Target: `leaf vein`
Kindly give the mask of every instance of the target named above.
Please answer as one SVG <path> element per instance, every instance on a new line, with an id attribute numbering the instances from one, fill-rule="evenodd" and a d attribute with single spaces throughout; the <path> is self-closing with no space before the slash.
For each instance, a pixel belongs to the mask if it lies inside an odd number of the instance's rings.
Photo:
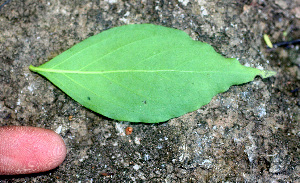
<path id="1" fill-rule="evenodd" d="M 116 102 L 112 100 L 108 100 L 107 98 L 102 97 L 96 93 L 90 90 L 81 84 L 77 82 L 72 78 L 69 76 L 65 74 L 63 74 L 64 76 L 68 78 L 76 84 L 78 85 L 89 92 L 104 100 L 108 102 L 112 102 L 113 103 L 121 108 L 128 110 L 129 110 L 129 109 L 123 106 L 118 105 Z"/>
<path id="2" fill-rule="evenodd" d="M 155 35 L 156 36 L 151 36 L 141 39 L 136 40 L 127 44 L 121 46 L 105 54 L 99 58 L 83 67 L 80 69 L 78 70 L 81 70 L 91 65 L 96 62 L 97 62 L 107 56 L 112 54 L 113 53 L 114 53 L 122 48 L 124 48 L 125 47 L 141 41 L 146 41 L 144 40 L 150 39 L 156 37 L 161 37 L 163 36 L 159 36 Z"/>

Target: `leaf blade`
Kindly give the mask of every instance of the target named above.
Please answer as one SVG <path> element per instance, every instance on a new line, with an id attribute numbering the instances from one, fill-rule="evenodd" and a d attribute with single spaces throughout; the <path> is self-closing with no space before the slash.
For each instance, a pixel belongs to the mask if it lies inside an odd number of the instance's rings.
<path id="1" fill-rule="evenodd" d="M 135 122 L 147 122 L 152 123 L 165 121 L 195 110 L 208 103 L 216 94 L 226 91 L 230 86 L 245 83 L 253 80 L 255 76 L 260 75 L 264 78 L 272 76 L 277 73 L 270 71 L 264 71 L 240 65 L 237 59 L 225 58 L 220 55 L 208 44 L 192 40 L 187 34 L 179 30 L 148 24 L 122 26 L 108 30 L 85 40 L 46 63 L 38 67 L 29 66 L 30 70 L 42 74 L 79 103 L 92 110 L 113 119 Z"/>

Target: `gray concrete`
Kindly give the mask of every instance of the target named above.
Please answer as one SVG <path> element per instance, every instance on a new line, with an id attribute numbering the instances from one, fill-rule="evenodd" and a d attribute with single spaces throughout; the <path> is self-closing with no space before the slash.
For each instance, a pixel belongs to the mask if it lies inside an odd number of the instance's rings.
<path id="1" fill-rule="evenodd" d="M 248 1 L 234 0 L 220 1 L 216 0 L 138 1 L 105 0 L 101 1 L 24 0 L 20 1 L 12 0 L 0 9 L 0 125 L 21 125 L 41 127 L 58 131 L 65 141 L 68 151 L 67 157 L 61 166 L 54 170 L 39 174 L 19 176 L 1 176 L 0 182 L 154 182 L 298 182 L 300 173 L 299 150 L 300 129 L 299 124 L 299 88 L 300 84 L 299 59 L 299 48 L 267 50 L 261 35 L 268 33 L 274 42 L 299 38 L 299 0 L 272 0 Z M 92 112 L 74 101 L 44 78 L 27 70 L 30 64 L 37 66 L 47 61 L 81 41 L 104 30 L 117 26 L 133 23 L 152 23 L 184 30 L 194 39 L 209 43 L 220 53 L 225 56 L 238 58 L 241 63 L 253 67 L 274 70 L 279 73 L 274 77 L 262 80 L 259 76 L 252 82 L 239 86 L 232 86 L 229 91 L 218 95 L 207 105 L 193 112 L 167 122 L 158 124 L 138 124 L 114 121 Z M 130 136 L 124 133 L 127 126 L 133 127 L 133 132 Z M 287 36 L 283 36 L 283 31 L 287 31 Z"/>

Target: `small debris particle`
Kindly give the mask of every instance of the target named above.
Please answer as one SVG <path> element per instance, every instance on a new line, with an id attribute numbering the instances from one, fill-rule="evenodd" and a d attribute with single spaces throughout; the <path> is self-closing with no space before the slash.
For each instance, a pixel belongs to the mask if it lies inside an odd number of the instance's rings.
<path id="1" fill-rule="evenodd" d="M 273 48 L 273 45 L 268 35 L 266 34 L 264 34 L 263 37 L 266 43 L 269 48 Z"/>
<path id="2" fill-rule="evenodd" d="M 136 164 L 136 165 L 133 166 L 133 169 L 138 170 L 140 169 L 140 166 Z"/>
<path id="3" fill-rule="evenodd" d="M 113 173 L 109 173 L 104 172 L 100 173 L 100 175 L 105 176 L 111 176 L 115 174 Z"/>
<path id="4" fill-rule="evenodd" d="M 140 143 L 141 139 L 139 137 L 135 137 L 134 141 L 136 143 L 134 144 L 140 145 Z"/>
<path id="5" fill-rule="evenodd" d="M 60 134 L 62 129 L 62 126 L 61 125 L 54 131 L 58 134 Z"/>
<path id="6" fill-rule="evenodd" d="M 125 131 L 125 134 L 128 135 L 132 134 L 133 130 L 133 128 L 131 127 L 127 127 Z"/>
<path id="7" fill-rule="evenodd" d="M 146 161 L 150 160 L 150 155 L 146 154 L 144 156 L 144 160 Z"/>

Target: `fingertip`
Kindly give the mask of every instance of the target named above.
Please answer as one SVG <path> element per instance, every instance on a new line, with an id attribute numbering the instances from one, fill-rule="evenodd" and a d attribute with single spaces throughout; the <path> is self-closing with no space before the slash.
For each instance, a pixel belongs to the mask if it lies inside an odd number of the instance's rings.
<path id="1" fill-rule="evenodd" d="M 67 150 L 64 142 L 62 138 L 57 134 L 54 131 L 41 128 L 20 126 L 9 126 L 7 127 L 0 127 L 0 175 L 5 175 L 28 174 L 33 173 L 44 172 L 55 168 L 61 164 L 65 159 Z"/>

